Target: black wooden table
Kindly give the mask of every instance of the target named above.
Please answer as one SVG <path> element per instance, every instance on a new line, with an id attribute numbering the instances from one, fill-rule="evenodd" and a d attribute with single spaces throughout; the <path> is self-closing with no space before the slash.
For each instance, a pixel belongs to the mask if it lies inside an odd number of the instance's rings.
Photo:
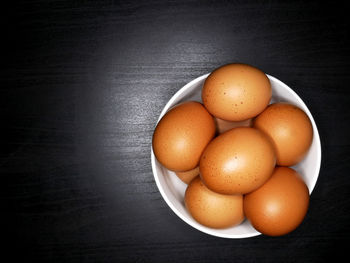
<path id="1" fill-rule="evenodd" d="M 349 242 L 350 132 L 349 126 L 350 86 L 350 54 L 348 10 L 343 2 L 297 1 L 151 1 L 26 1 L 7 8 L 3 7 L 2 24 L 0 94 L 1 140 L 0 170 L 1 180 L 1 223 L 2 255 L 8 254 L 12 259 L 3 262 L 14 262 L 15 258 L 22 258 L 27 262 L 229 262 L 321 262 L 336 255 L 342 255 L 341 246 Z M 319 128 L 322 146 L 322 165 L 318 182 L 311 196 L 309 211 L 301 226 L 289 235 L 275 238 L 262 236 L 245 239 L 222 239 L 204 234 L 186 224 L 172 212 L 160 195 L 152 174 L 150 156 L 152 133 L 161 110 L 176 91 L 189 81 L 231 61 L 251 64 L 282 80 L 296 91 L 309 107 Z"/>

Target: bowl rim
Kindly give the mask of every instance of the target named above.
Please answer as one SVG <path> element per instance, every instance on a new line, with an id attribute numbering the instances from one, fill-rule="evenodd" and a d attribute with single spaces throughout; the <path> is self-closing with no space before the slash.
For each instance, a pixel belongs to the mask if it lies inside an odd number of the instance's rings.
<path id="1" fill-rule="evenodd" d="M 158 178 L 156 163 L 156 159 L 153 150 L 152 143 L 151 146 L 151 157 L 152 171 L 157 187 L 163 198 L 172 211 L 185 222 L 194 228 L 204 233 L 217 237 L 232 239 L 247 238 L 261 235 L 261 233 L 257 231 L 252 233 L 238 234 L 233 235 L 231 234 L 219 233 L 214 229 L 209 228 L 202 225 L 185 217 L 172 203 L 167 196 Z M 315 186 L 318 179 L 321 165 L 321 143 L 317 127 L 315 122 L 311 113 L 306 105 L 296 92 L 287 85 L 278 79 L 268 74 L 266 74 L 269 80 L 273 80 L 293 94 L 297 101 L 302 105 L 304 110 L 308 116 L 312 124 L 314 131 L 313 135 L 316 139 L 316 143 L 318 144 L 317 149 L 316 164 L 317 162 L 316 173 L 317 175 L 309 188 L 309 194 L 310 196 Z M 171 107 L 174 102 L 190 87 L 208 77 L 211 73 L 207 73 L 194 79 L 186 84 L 174 94 L 164 107 L 160 114 L 155 127 L 160 120 Z"/>

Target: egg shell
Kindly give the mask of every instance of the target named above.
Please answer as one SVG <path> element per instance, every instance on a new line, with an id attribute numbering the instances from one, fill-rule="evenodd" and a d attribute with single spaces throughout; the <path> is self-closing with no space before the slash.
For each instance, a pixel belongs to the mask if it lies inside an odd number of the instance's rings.
<path id="1" fill-rule="evenodd" d="M 210 142 L 206 148 L 200 160 L 200 175 L 207 187 L 213 191 L 223 194 L 244 194 L 253 191 L 263 184 L 271 175 L 275 166 L 275 154 L 273 146 L 269 138 L 263 133 L 257 129 L 246 127 L 239 127 L 230 130 L 220 135 Z"/>
<path id="2" fill-rule="evenodd" d="M 286 234 L 297 228 L 301 223 L 306 215 L 309 203 L 309 192 L 307 187 L 300 175 L 293 169 L 286 167 L 277 167 L 269 180 L 262 186 L 256 190 L 244 196 L 244 212 L 246 216 L 256 230 L 266 235 L 273 236 L 278 236 Z"/>
<path id="3" fill-rule="evenodd" d="M 286 103 L 276 103 L 268 106 L 254 121 L 254 127 L 258 128 L 268 135 L 273 141 L 275 147 L 277 159 L 277 164 L 281 166 L 291 166 L 296 164 L 303 159 L 311 145 L 313 136 L 313 130 L 311 122 L 306 113 L 296 106 Z"/>
<path id="4" fill-rule="evenodd" d="M 254 117 L 263 111 L 270 102 L 272 91 L 270 82 L 267 76 L 260 70 L 247 64 L 228 64 L 217 69 L 212 72 L 205 81 L 202 91 L 202 99 L 205 106 L 212 115 L 221 119 L 231 121 L 240 121 L 249 119 Z"/>
<path id="5" fill-rule="evenodd" d="M 154 153 L 158 161 L 165 167 L 170 170 L 177 171 L 187 171 L 195 168 L 198 164 L 202 153 L 204 149 L 214 136 L 216 127 L 213 117 L 208 112 L 202 104 L 198 102 L 191 101 L 179 104 L 168 111 L 158 123 L 154 131 L 152 144 Z"/>
<path id="6" fill-rule="evenodd" d="M 201 180 L 199 176 L 192 180 L 185 192 L 185 204 L 188 211 L 196 221 L 205 226 L 213 228 L 226 228 L 240 224 L 244 220 L 243 205 L 243 195 L 225 195 L 219 194 L 208 189 Z"/>
<path id="7" fill-rule="evenodd" d="M 197 167 L 191 170 L 183 172 L 176 172 L 176 174 L 180 180 L 181 179 L 184 183 L 188 184 L 197 176 L 199 175 L 199 166 L 197 166 Z"/>
<path id="8" fill-rule="evenodd" d="M 228 121 L 220 119 L 215 117 L 215 121 L 218 135 L 219 134 L 221 134 L 233 128 L 240 127 L 251 127 L 253 123 L 253 119 L 250 119 L 242 121 Z"/>

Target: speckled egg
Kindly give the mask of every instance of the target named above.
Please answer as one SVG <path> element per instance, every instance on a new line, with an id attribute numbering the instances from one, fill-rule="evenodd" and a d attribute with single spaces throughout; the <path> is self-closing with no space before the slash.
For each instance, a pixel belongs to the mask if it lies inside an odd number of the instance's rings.
<path id="1" fill-rule="evenodd" d="M 212 115 L 221 119 L 231 121 L 240 121 L 249 119 L 254 117 L 263 111 L 270 102 L 272 91 L 269 79 L 261 70 L 246 64 L 228 64 L 213 71 L 206 79 L 202 91 L 202 99 L 205 106 Z"/>
<path id="2" fill-rule="evenodd" d="M 244 194 L 252 191 L 256 189 L 260 186 L 270 177 L 275 166 L 275 152 L 271 140 L 262 132 L 256 129 L 247 127 L 239 127 L 230 130 L 220 135 L 210 142 L 206 148 L 200 160 L 200 175 L 207 187 L 213 191 L 223 194 Z"/>

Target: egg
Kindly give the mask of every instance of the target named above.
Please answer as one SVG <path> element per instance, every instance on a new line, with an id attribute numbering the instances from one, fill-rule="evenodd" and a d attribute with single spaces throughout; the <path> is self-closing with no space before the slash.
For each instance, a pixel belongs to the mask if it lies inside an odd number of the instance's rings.
<path id="1" fill-rule="evenodd" d="M 274 143 L 277 157 L 277 164 L 281 166 L 292 166 L 299 162 L 303 159 L 311 145 L 313 136 L 313 130 L 311 122 L 305 112 L 296 106 L 285 103 L 276 103 L 268 106 L 254 121 L 254 127 L 260 129 L 270 137 Z"/>
<path id="2" fill-rule="evenodd" d="M 218 136 L 209 143 L 202 155 L 200 161 L 200 175 L 207 187 L 213 191 L 223 194 L 244 194 L 253 191 L 263 184 L 271 175 L 275 166 L 275 154 L 273 146 L 269 138 L 263 133 L 257 129 L 246 127 L 239 127 L 230 130 Z"/>
<path id="3" fill-rule="evenodd" d="M 195 168 L 198 164 L 202 153 L 204 149 L 214 136 L 216 127 L 213 117 L 208 112 L 202 104 L 198 102 L 190 101 L 179 104 L 167 112 L 158 123 L 154 131 L 152 143 L 154 154 L 158 161 L 166 168 L 173 171 L 187 171 Z"/>
<path id="4" fill-rule="evenodd" d="M 213 228 L 226 228 L 240 224 L 244 220 L 243 205 L 243 195 L 225 195 L 219 194 L 208 189 L 201 180 L 199 176 L 192 180 L 192 181 L 187 188 L 185 194 L 185 204 L 188 211 L 197 222 L 205 226 Z"/>
<path id="5" fill-rule="evenodd" d="M 288 167 L 277 167 L 269 180 L 262 186 L 256 190 L 244 196 L 244 214 L 256 230 L 266 235 L 273 236 L 278 236 L 286 234 L 297 228 L 303 220 L 307 212 L 309 201 L 309 192 L 307 187 L 300 175 L 294 170 Z"/>
<path id="6" fill-rule="evenodd" d="M 191 170 L 183 172 L 176 172 L 177 177 L 183 181 L 184 183 L 189 184 L 195 177 L 199 175 L 199 166 L 197 166 L 197 167 Z"/>
<path id="7" fill-rule="evenodd" d="M 218 134 L 224 133 L 224 132 L 236 127 L 248 127 L 252 126 L 252 123 L 253 119 L 250 119 L 242 121 L 238 121 L 232 122 L 234 121 L 228 121 L 217 118 L 214 118 L 215 120 L 217 131 Z"/>
<path id="8" fill-rule="evenodd" d="M 263 111 L 269 103 L 272 93 L 270 82 L 268 78 L 261 70 L 246 64 L 228 64 L 213 71 L 206 79 L 202 89 L 202 99 L 205 106 L 211 114 L 220 119 L 231 121 L 242 121 L 254 117 Z"/>

